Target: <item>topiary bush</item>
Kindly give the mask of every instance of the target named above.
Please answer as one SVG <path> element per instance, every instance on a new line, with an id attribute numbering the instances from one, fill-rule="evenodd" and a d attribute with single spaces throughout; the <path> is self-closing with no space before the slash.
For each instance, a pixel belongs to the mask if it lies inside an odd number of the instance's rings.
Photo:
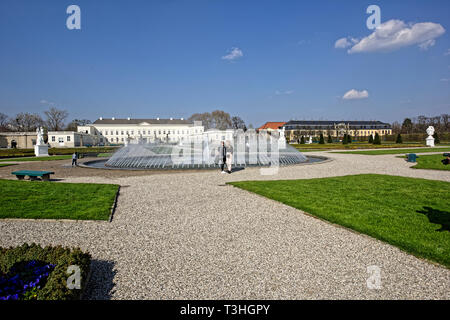
<path id="1" fill-rule="evenodd" d="M 403 142 L 400 132 L 397 136 L 396 141 L 397 144 L 402 144 Z"/>
<path id="2" fill-rule="evenodd" d="M 300 140 L 300 144 L 305 144 L 305 139 L 303 135 L 302 135 Z"/>
<path id="3" fill-rule="evenodd" d="M 342 140 L 342 142 L 344 145 L 348 144 L 348 141 L 347 134 L 344 134 L 344 136 Z"/>
<path id="4" fill-rule="evenodd" d="M 381 140 L 379 134 L 377 133 L 375 133 L 375 138 L 373 140 L 373 144 L 375 145 L 379 145 L 381 144 Z"/>
<path id="5" fill-rule="evenodd" d="M 373 137 L 374 136 L 370 135 L 369 134 L 368 143 L 373 143 L 374 141 Z"/>
<path id="6" fill-rule="evenodd" d="M 327 143 L 333 143 L 333 141 L 331 135 L 329 134 L 328 136 Z"/>
<path id="7" fill-rule="evenodd" d="M 4 248 L 0 247 L 0 300 L 75 300 L 80 298 L 82 293 L 87 285 L 88 276 L 90 269 L 91 257 L 89 253 L 84 253 L 78 248 L 64 248 L 60 246 L 48 246 L 44 248 L 34 243 L 30 245 L 26 244 L 16 247 Z M 80 279 L 81 285 L 80 289 L 69 289 L 67 285 L 67 280 L 70 275 L 66 272 L 71 264 L 80 267 Z"/>
<path id="8" fill-rule="evenodd" d="M 433 135 L 434 140 L 435 139 L 434 143 L 436 144 L 440 144 L 440 140 L 438 135 L 436 131 Z"/>
<path id="9" fill-rule="evenodd" d="M 319 144 L 325 144 L 325 142 L 323 134 L 321 132 L 319 140 Z"/>

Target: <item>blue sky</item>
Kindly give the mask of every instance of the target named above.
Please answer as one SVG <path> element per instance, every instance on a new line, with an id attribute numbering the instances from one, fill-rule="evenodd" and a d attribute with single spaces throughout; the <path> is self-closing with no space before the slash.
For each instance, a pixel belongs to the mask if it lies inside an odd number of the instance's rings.
<path id="1" fill-rule="evenodd" d="M 109 1 L 103 0 L 41 1 L 1 0 L 0 5 L 0 111 L 11 116 L 19 112 L 44 112 L 50 105 L 69 110 L 69 119 L 84 118 L 94 120 L 100 117 L 187 117 L 193 113 L 221 109 L 240 117 L 257 127 L 267 121 L 286 121 L 291 119 L 342 120 L 380 120 L 389 122 L 419 115 L 436 115 L 450 112 L 450 55 L 446 55 L 450 47 L 450 0 L 336 1 L 253 1 L 187 0 Z M 404 29 L 427 21 L 437 34 L 424 34 L 421 43 L 405 44 L 394 50 L 375 50 L 348 54 L 350 48 L 335 48 L 336 41 L 342 38 L 362 40 L 374 33 L 366 27 L 366 9 L 371 3 L 380 6 L 382 24 L 393 19 L 405 22 Z M 66 7 L 76 3 L 81 9 L 81 30 L 66 29 Z M 366 91 L 368 96 L 357 99 L 344 99 L 344 94 L 353 89 L 360 93 Z M 225 58 L 234 48 L 235 58 L 231 60 Z M 418 46 L 426 40 L 431 42 L 422 49 Z"/>

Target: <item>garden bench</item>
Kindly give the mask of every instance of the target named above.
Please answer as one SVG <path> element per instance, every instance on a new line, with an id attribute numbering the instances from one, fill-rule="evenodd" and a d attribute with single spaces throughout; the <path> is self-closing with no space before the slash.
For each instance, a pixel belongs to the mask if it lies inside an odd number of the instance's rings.
<path id="1" fill-rule="evenodd" d="M 37 177 L 41 177 L 43 181 L 49 181 L 50 177 L 50 174 L 54 174 L 54 172 L 46 171 L 36 171 L 24 170 L 20 170 L 22 171 L 16 171 L 11 173 L 17 176 L 16 177 L 20 180 L 23 180 L 25 176 L 29 176 L 30 178 L 30 180 L 37 180 Z"/>

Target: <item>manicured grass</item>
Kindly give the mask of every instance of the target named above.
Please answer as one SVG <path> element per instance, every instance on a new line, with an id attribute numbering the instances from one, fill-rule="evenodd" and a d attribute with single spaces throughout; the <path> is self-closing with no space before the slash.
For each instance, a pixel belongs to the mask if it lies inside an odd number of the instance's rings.
<path id="1" fill-rule="evenodd" d="M 70 183 L 62 183 L 35 181 L 26 181 L 0 180 L 0 218 L 21 218 L 44 219 L 64 219 L 87 220 L 108 220 L 115 197 L 118 190 L 118 185 L 100 184 Z"/>
<path id="2" fill-rule="evenodd" d="M 71 159 L 72 155 L 60 155 L 62 156 L 58 156 L 38 157 L 30 157 L 20 158 L 4 159 L 0 160 L 0 162 L 11 162 L 9 161 L 18 162 L 38 161 L 49 161 L 62 160 Z"/>
<path id="3" fill-rule="evenodd" d="M 417 256 L 436 261 L 450 268 L 450 183 L 446 182 L 386 175 L 365 174 L 361 175 L 304 180 L 231 182 L 230 184 L 281 202 L 304 211 L 315 216 L 371 236 L 389 243 Z"/>
<path id="4" fill-rule="evenodd" d="M 414 149 L 410 149 L 384 150 L 380 150 L 358 151 L 336 152 L 332 152 L 334 153 L 351 154 L 372 155 L 379 155 L 396 154 L 417 153 L 438 152 L 449 152 L 450 150 L 449 148 L 416 148 Z"/>
<path id="5" fill-rule="evenodd" d="M 450 170 L 450 165 L 445 165 L 440 161 L 446 158 L 441 155 L 443 154 L 438 154 L 436 155 L 420 155 L 417 159 L 417 165 L 416 165 L 411 168 L 420 169 L 424 169 L 443 170 Z"/>
<path id="6" fill-rule="evenodd" d="M 292 144 L 293 147 L 297 148 L 300 152 L 317 151 L 344 150 L 370 149 L 391 148 L 393 149 L 397 148 L 416 147 L 424 147 L 424 144 L 415 143 L 411 143 L 397 144 L 390 142 L 384 142 L 380 145 L 376 145 L 365 142 L 356 142 L 356 141 L 349 144 L 345 145 L 341 143 L 326 143 L 322 145 L 317 143 L 309 144 Z"/>

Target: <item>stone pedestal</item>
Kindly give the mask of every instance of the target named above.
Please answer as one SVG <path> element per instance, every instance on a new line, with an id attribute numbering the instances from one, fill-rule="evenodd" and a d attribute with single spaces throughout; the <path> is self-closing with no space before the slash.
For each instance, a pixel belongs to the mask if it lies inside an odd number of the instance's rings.
<path id="1" fill-rule="evenodd" d="M 48 151 L 48 146 L 46 145 L 35 145 L 34 149 L 35 151 L 35 155 L 36 157 L 49 156 Z"/>
<path id="2" fill-rule="evenodd" d="M 434 147 L 435 146 L 434 142 L 435 140 L 432 136 L 428 136 L 430 137 L 426 138 L 426 145 L 430 147 Z"/>

